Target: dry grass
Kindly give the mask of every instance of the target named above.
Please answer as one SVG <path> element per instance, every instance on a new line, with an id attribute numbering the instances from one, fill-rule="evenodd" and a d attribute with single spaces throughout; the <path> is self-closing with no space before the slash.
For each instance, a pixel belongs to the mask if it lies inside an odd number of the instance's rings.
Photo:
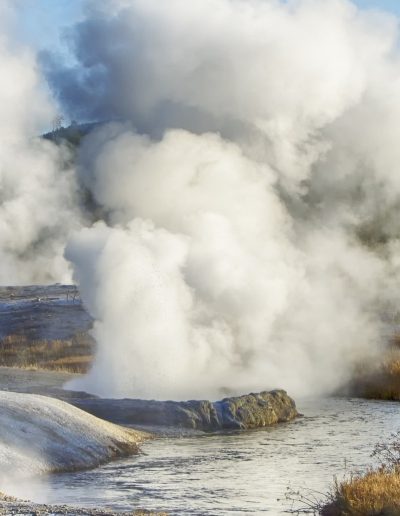
<path id="1" fill-rule="evenodd" d="M 25 335 L 9 335 L 0 340 L 0 366 L 18 367 L 33 369 L 47 369 L 78 373 L 85 373 L 89 368 L 93 359 L 94 347 L 94 343 L 91 337 L 86 333 L 78 333 L 70 339 L 62 340 L 58 339 L 50 340 L 31 340 Z"/>
<path id="2" fill-rule="evenodd" d="M 12 502 L 17 501 L 17 498 L 14 497 L 9 495 L 4 494 L 6 493 L 0 492 L 0 501 Z"/>
<path id="3" fill-rule="evenodd" d="M 297 504 L 297 508 L 288 510 L 291 514 L 318 514 L 322 516 L 400 516 L 400 474 L 399 470 L 387 468 L 383 466 L 377 470 L 371 470 L 363 475 L 353 475 L 341 482 L 335 481 L 331 491 L 327 494 L 309 492 L 297 493 L 289 492 L 287 499 L 291 501 L 292 505 Z"/>
<path id="4" fill-rule="evenodd" d="M 334 500 L 323 508 L 321 512 L 321 516 L 379 516 L 400 515 L 400 474 L 396 471 L 388 471 L 383 468 L 376 471 L 370 471 L 366 474 L 362 476 L 353 476 L 348 480 L 335 484 L 334 495 Z"/>
<path id="5" fill-rule="evenodd" d="M 349 386 L 349 394 L 370 399 L 376 399 L 400 401 L 400 337 L 396 335 L 396 340 L 394 340 L 383 356 L 379 363 L 373 365 L 369 364 L 359 364 L 354 372 L 352 381 Z"/>
<path id="6" fill-rule="evenodd" d="M 86 372 L 89 368 L 93 360 L 93 355 L 82 355 L 80 356 L 70 356 L 62 358 L 56 359 L 52 361 L 45 362 L 42 366 L 45 369 L 81 373 Z"/>
<path id="7" fill-rule="evenodd" d="M 391 435 L 388 441 L 377 444 L 371 455 L 378 458 L 381 465 L 376 469 L 371 469 L 364 474 L 354 474 L 340 482 L 335 479 L 331 490 L 325 494 L 312 491 L 294 492 L 289 489 L 286 498 L 292 502 L 292 509 L 287 511 L 293 514 L 318 514 L 322 516 L 400 516 L 400 432 Z"/>
<path id="8" fill-rule="evenodd" d="M 375 447 L 372 455 L 380 459 L 381 465 L 378 469 L 370 470 L 365 475 L 352 475 L 350 479 L 339 482 L 335 481 L 334 488 L 328 497 L 328 501 L 319 512 L 323 516 L 391 516 L 400 515 L 400 432 L 392 435 L 388 442 L 378 443 Z"/>

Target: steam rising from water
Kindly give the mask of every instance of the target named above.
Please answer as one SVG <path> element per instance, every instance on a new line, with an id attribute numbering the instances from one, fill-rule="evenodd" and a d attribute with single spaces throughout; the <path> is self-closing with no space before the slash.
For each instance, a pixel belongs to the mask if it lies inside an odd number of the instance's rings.
<path id="1" fill-rule="evenodd" d="M 163 398 L 218 397 L 222 394 L 282 386 L 297 395 L 331 390 L 345 381 L 359 358 L 373 360 L 383 342 L 383 319 L 397 307 L 399 271 L 399 225 L 397 213 L 400 198 L 398 129 L 400 120 L 398 30 L 397 20 L 381 13 L 359 11 L 347 0 L 300 0 L 283 3 L 275 0 L 168 0 L 112 0 L 87 3 L 87 19 L 70 30 L 69 39 L 78 63 L 75 68 L 63 68 L 52 56 L 44 56 L 47 78 L 71 116 L 104 119 L 123 119 L 129 122 L 108 124 L 86 138 L 80 152 L 76 181 L 90 191 L 101 220 L 74 233 L 66 247 L 66 257 L 73 265 L 85 304 L 95 319 L 94 333 L 99 349 L 91 372 L 72 386 L 108 396 L 134 396 Z M 78 203 L 71 220 L 83 225 Z"/>
<path id="2" fill-rule="evenodd" d="M 381 316 L 397 299 L 395 284 L 398 278 L 396 223 L 390 213 L 398 201 L 397 168 L 400 156 L 391 134 L 399 120 L 394 84 L 399 82 L 396 21 L 388 17 L 359 11 L 347 1 L 304 1 L 296 2 L 211 0 L 198 2 L 114 1 L 103 10 L 97 10 L 71 34 L 82 66 L 70 76 L 74 86 L 62 91 L 71 108 L 95 116 L 129 117 L 142 136 L 125 126 L 111 125 L 89 138 L 81 154 L 81 178 L 105 212 L 108 224 L 101 223 L 74 236 L 68 244 L 66 256 L 71 260 L 87 306 L 96 319 L 94 334 L 99 346 L 95 366 L 78 387 L 109 396 L 199 397 L 281 386 L 297 394 L 331 390 L 345 379 L 356 359 L 373 356 L 382 338 Z M 96 83 L 94 102 L 82 102 L 84 90 Z M 110 6 L 117 10 L 113 18 L 108 16 Z M 56 84 L 57 70 L 51 75 Z"/>

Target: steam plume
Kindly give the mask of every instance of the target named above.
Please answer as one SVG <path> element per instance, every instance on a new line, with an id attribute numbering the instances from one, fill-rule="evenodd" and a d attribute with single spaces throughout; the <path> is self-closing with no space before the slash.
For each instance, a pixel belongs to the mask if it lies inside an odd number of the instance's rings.
<path id="1" fill-rule="evenodd" d="M 79 213 L 77 206 L 74 173 L 66 164 L 69 159 L 67 150 L 36 137 L 54 116 L 56 109 L 38 69 L 34 55 L 26 49 L 17 46 L 6 29 L 15 15 L 8 1 L 0 3 L 0 66 L 2 78 L 0 82 L 0 260 L 0 283 L 5 284 L 22 284 L 71 280 L 70 267 L 62 256 L 69 230 L 78 227 Z"/>
<path id="2" fill-rule="evenodd" d="M 93 5 L 88 19 L 69 34 L 81 66 L 72 71 L 48 68 L 53 86 L 67 79 L 68 89 L 60 88 L 60 96 L 72 111 L 94 117 L 130 118 L 133 128 L 114 123 L 90 137 L 81 152 L 81 180 L 91 190 L 107 221 L 76 234 L 68 244 L 66 255 L 73 263 L 86 305 L 96 320 L 94 332 L 99 348 L 94 368 L 78 387 L 108 396 L 217 397 L 222 393 L 281 386 L 297 394 L 331 390 L 347 378 L 353 364 L 362 357 L 373 358 L 383 340 L 383 316 L 398 302 L 394 286 L 398 278 L 398 226 L 394 215 L 399 198 L 397 171 L 400 150 L 393 140 L 399 121 L 397 84 L 399 80 L 396 20 L 383 14 L 359 11 L 346 0 L 280 2 L 231 0 L 185 1 L 132 0 Z M 90 92 L 95 102 L 89 102 L 85 92 Z"/>
<path id="3" fill-rule="evenodd" d="M 397 308 L 399 271 L 399 178 L 400 146 L 396 143 L 400 118 L 398 20 L 382 13 L 359 10 L 348 0 L 300 0 L 285 2 L 272 0 L 111 0 L 87 3 L 87 18 L 70 30 L 68 37 L 77 65 L 69 69 L 48 54 L 40 58 L 51 87 L 71 118 L 118 119 L 89 136 L 81 147 L 76 174 L 66 166 L 65 149 L 28 138 L 23 111 L 15 111 L 20 98 L 38 106 L 39 118 L 53 109 L 49 97 L 37 92 L 38 77 L 33 56 L 0 46 L 1 65 L 16 77 L 23 72 L 24 91 L 15 94 L 10 120 L 12 131 L 0 129 L 13 137 L 0 153 L 2 190 L 0 251 L 6 277 L 12 274 L 20 281 L 43 276 L 44 266 L 49 278 L 68 278 L 68 268 L 60 253 L 73 228 L 66 250 L 85 303 L 95 319 L 94 333 L 99 348 L 93 369 L 75 387 L 108 396 L 219 397 L 223 393 L 282 386 L 294 394 L 330 391 L 347 379 L 359 358 L 373 360 L 384 342 L 385 318 Z M 76 194 L 78 186 L 88 189 L 96 205 L 96 225 L 84 220 Z M 8 107 L 7 97 L 14 88 L 0 90 L 0 102 Z"/>

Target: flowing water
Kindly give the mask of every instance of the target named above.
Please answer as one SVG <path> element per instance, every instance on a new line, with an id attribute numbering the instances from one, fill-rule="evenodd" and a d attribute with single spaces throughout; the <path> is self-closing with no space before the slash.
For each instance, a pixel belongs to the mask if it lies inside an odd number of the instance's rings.
<path id="1" fill-rule="evenodd" d="M 52 503 L 66 503 L 126 510 L 137 508 L 165 510 L 174 515 L 184 514 L 197 515 L 260 514 L 280 515 L 290 508 L 290 503 L 284 498 L 287 487 L 301 490 L 310 489 L 324 492 L 329 488 L 334 475 L 342 476 L 347 471 L 362 471 L 374 461 L 370 456 L 375 443 L 389 438 L 390 434 L 400 429 L 400 404 L 356 399 L 332 398 L 306 401 L 297 404 L 305 416 L 293 422 L 255 431 L 217 435 L 166 437 L 144 444 L 141 455 L 109 464 L 92 471 L 55 475 L 48 478 L 46 485 L 35 485 L 36 500 Z"/>

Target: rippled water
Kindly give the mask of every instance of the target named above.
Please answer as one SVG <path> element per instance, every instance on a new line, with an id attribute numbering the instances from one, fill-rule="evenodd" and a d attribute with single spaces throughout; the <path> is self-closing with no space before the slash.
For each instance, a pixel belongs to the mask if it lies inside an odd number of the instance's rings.
<path id="1" fill-rule="evenodd" d="M 36 501 L 67 503 L 124 510 L 140 507 L 150 509 L 166 510 L 171 514 L 209 515 L 250 514 L 262 514 L 281 515 L 291 506 L 284 499 L 287 486 L 300 489 L 309 488 L 325 492 L 335 475 L 341 475 L 346 471 L 362 470 L 373 462 L 370 455 L 375 443 L 389 437 L 391 433 L 400 429 L 400 404 L 353 399 L 332 398 L 301 402 L 298 409 L 306 416 L 293 422 L 261 430 L 225 435 L 210 435 L 191 437 L 167 437 L 146 443 L 140 456 L 113 463 L 89 472 L 56 475 L 49 478 L 47 486 L 38 486 Z"/>

